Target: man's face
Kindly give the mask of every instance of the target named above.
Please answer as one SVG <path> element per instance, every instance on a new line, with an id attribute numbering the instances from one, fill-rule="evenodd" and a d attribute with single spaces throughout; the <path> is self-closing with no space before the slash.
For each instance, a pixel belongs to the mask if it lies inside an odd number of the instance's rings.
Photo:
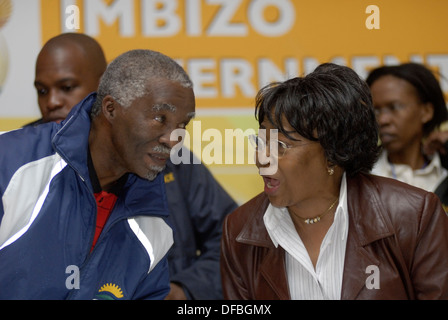
<path id="1" fill-rule="evenodd" d="M 179 141 L 171 141 L 170 136 L 173 130 L 185 128 L 194 115 L 195 107 L 194 94 L 192 88 L 185 88 L 177 83 L 162 79 L 156 81 L 152 81 L 150 93 L 140 98 L 135 99 L 127 109 L 113 99 L 113 115 L 109 119 L 111 126 L 111 137 L 115 150 L 115 154 L 119 165 L 123 166 L 127 172 L 131 172 L 143 178 L 150 180 L 154 179 L 159 172 L 163 170 L 170 155 L 171 148 L 176 145 Z M 103 99 L 103 110 L 105 102 Z"/>
<path id="2" fill-rule="evenodd" d="M 59 122 L 66 118 L 72 108 L 90 93 L 97 90 L 99 79 L 99 75 L 93 74 L 93 69 L 89 64 L 84 54 L 75 46 L 68 46 L 50 50 L 45 50 L 40 53 L 36 63 L 35 86 L 37 93 L 39 106 L 42 116 L 44 122 L 54 121 Z"/>

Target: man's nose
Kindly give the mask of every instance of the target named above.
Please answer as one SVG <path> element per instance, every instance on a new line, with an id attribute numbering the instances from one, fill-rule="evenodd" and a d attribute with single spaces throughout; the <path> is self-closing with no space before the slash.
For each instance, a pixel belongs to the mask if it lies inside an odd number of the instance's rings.
<path id="1" fill-rule="evenodd" d="M 55 110 L 63 107 L 64 103 L 63 104 L 63 99 L 59 93 L 54 90 L 50 90 L 49 94 L 48 95 L 47 105 L 47 109 L 51 111 L 51 110 Z"/>
<path id="2" fill-rule="evenodd" d="M 159 138 L 159 143 L 160 143 L 170 148 L 171 149 L 179 143 L 179 141 L 177 140 L 172 140 L 172 134 L 173 130 L 165 130 Z M 183 139 L 182 140 L 183 142 Z"/>

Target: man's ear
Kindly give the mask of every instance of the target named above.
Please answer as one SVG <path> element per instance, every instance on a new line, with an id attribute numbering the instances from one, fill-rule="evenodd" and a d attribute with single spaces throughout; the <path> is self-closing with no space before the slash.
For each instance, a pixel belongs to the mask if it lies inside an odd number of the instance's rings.
<path id="1" fill-rule="evenodd" d="M 117 110 L 116 111 L 117 103 L 113 97 L 109 95 L 107 95 L 103 98 L 102 103 L 102 112 L 105 117 L 108 121 L 112 121 L 115 118 Z"/>

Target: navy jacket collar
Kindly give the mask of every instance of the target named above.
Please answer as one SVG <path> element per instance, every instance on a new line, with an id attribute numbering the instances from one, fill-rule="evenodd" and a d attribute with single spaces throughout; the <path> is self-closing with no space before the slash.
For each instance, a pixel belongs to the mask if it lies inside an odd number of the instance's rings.
<path id="1" fill-rule="evenodd" d="M 96 93 L 92 93 L 73 108 L 65 120 L 60 123 L 61 128 L 57 131 L 52 140 L 53 147 L 56 151 L 80 176 L 85 181 L 89 180 L 89 175 L 87 163 L 87 153 L 88 141 L 91 123 L 90 114 L 91 109 L 96 98 Z"/>

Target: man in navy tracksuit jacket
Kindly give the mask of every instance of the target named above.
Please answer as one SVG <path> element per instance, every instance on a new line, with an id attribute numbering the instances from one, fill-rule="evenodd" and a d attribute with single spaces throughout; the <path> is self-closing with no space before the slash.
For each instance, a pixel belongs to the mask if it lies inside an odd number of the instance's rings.
<path id="1" fill-rule="evenodd" d="M 163 298 L 168 291 L 168 280 L 167 263 L 164 255 L 172 243 L 171 230 L 165 222 L 168 212 L 165 193 L 161 174 L 151 184 L 135 175 L 130 175 L 97 244 L 91 253 L 91 248 L 95 227 L 96 205 L 87 165 L 87 137 L 90 125 L 89 111 L 95 96 L 90 96 L 74 109 L 68 119 L 61 124 L 50 123 L 34 128 L 26 128 L 0 135 L 0 188 L 2 196 L 0 235 L 0 299 L 25 299 L 30 298 L 61 299 L 66 298 L 93 299 L 109 290 L 113 297 L 146 298 L 149 291 L 152 298 Z M 149 228 L 147 242 L 156 241 L 152 245 L 154 252 L 152 258 L 144 240 L 140 242 L 139 233 L 146 222 Z"/>
<path id="2" fill-rule="evenodd" d="M 189 163 L 181 163 L 177 165 L 167 161 L 167 166 L 164 172 L 170 217 L 173 228 L 174 243 L 169 253 L 169 262 L 171 281 L 180 285 L 188 299 L 203 300 L 216 300 L 223 299 L 219 264 L 220 260 L 220 244 L 222 232 L 222 224 L 226 215 L 237 208 L 237 204 L 216 180 L 206 166 L 202 164 L 194 164 L 199 162 L 188 149 L 182 150 L 189 153 L 190 159 Z"/>
<path id="3" fill-rule="evenodd" d="M 169 160 L 163 173 L 166 185 L 168 204 L 170 211 L 170 224 L 173 228 L 174 243 L 169 252 L 168 256 L 171 284 L 171 290 L 166 299 L 222 299 L 221 279 L 219 270 L 220 244 L 223 218 L 237 207 L 236 203 L 214 178 L 210 171 L 199 161 L 191 159 L 188 163 L 174 164 Z M 27 125 L 33 126 L 60 119 L 65 119 L 72 108 L 89 93 L 97 89 L 100 78 L 107 65 L 102 49 L 96 41 L 85 34 L 75 33 L 63 33 L 49 40 L 41 50 L 36 61 L 36 69 L 35 84 L 42 118 Z M 90 174 L 94 193 L 99 189 L 96 176 Z M 98 207 L 101 208 L 110 208 L 110 203 L 105 198 Z M 69 90 L 61 90 L 68 82 L 77 84 Z M 192 158 L 193 154 L 189 150 L 185 150 Z M 118 190 L 123 183 L 117 183 Z"/>
<path id="4" fill-rule="evenodd" d="M 0 299 L 163 299 L 169 291 L 169 275 L 166 255 L 173 242 L 172 230 L 167 221 L 168 211 L 163 176 L 159 174 L 149 179 L 141 178 L 140 170 L 155 156 L 162 156 L 161 152 L 150 151 L 139 159 L 139 151 L 128 162 L 136 166 L 119 179 L 121 186 L 117 192 L 116 200 L 94 246 L 92 245 L 98 226 L 97 216 L 99 204 L 95 196 L 93 177 L 102 182 L 100 173 L 96 178 L 96 172 L 101 166 L 97 157 L 90 157 L 89 148 L 93 146 L 91 134 L 94 123 L 91 119 L 91 110 L 97 95 L 92 93 L 71 111 L 66 120 L 59 124 L 53 122 L 34 127 L 28 127 L 0 135 L 0 194 L 2 198 L 0 210 Z M 164 85 L 166 91 L 161 94 L 146 91 L 132 101 L 132 105 L 125 107 L 111 97 L 104 98 L 101 111 L 111 114 L 99 116 L 116 131 L 123 130 L 122 122 L 133 121 L 142 109 L 146 110 L 145 125 L 150 124 L 158 128 L 161 112 L 167 120 L 162 130 L 168 132 L 175 120 L 184 115 L 183 111 L 194 111 L 194 100 L 191 88 L 172 84 L 177 81 L 158 77 L 156 86 Z M 134 55 L 129 54 L 120 61 L 125 65 L 128 60 L 137 60 L 136 67 L 141 69 L 152 61 L 154 54 L 145 55 L 150 50 L 141 50 Z M 144 77 L 145 91 L 151 86 L 149 79 Z M 146 132 L 135 131 L 128 134 L 141 134 L 142 144 Z M 169 66 L 180 72 L 174 61 L 168 61 Z M 172 108 L 177 105 L 177 116 L 171 116 Z M 175 98 L 165 93 L 176 91 L 179 96 Z M 167 64 L 166 57 L 162 57 L 160 65 Z M 116 145 L 124 144 L 119 136 Z M 168 112 L 161 105 L 170 105 Z M 132 77 L 136 73 L 126 73 Z M 106 139 L 100 143 L 108 144 Z M 117 161 L 117 167 L 123 164 Z"/>

